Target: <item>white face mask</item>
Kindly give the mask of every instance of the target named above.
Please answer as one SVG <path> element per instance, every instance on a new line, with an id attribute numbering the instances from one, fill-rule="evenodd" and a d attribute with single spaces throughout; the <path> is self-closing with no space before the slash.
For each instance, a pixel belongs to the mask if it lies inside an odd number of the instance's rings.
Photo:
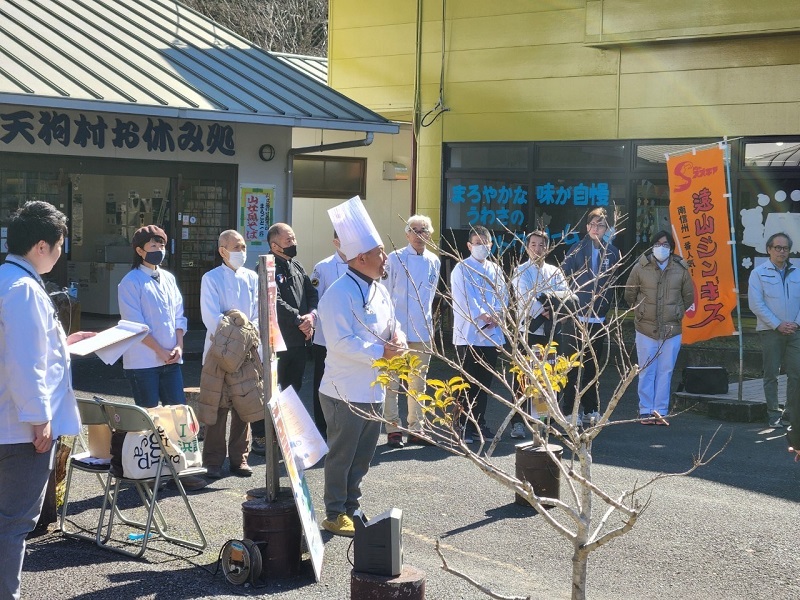
<path id="1" fill-rule="evenodd" d="M 653 248 L 653 256 L 660 262 L 662 262 L 668 258 L 670 254 L 670 249 L 667 247 L 658 246 Z"/>
<path id="2" fill-rule="evenodd" d="M 473 244 L 471 247 L 471 256 L 475 259 L 482 262 L 489 256 L 490 252 L 490 247 L 485 245 L 479 244 Z"/>
<path id="3" fill-rule="evenodd" d="M 229 252 L 228 263 L 235 269 L 242 267 L 246 261 L 246 251 L 242 252 Z"/>

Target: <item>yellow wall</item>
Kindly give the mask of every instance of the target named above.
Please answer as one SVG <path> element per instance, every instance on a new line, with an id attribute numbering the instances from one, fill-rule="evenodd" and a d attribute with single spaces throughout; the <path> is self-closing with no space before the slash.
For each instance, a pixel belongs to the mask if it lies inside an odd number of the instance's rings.
<path id="1" fill-rule="evenodd" d="M 420 91 L 422 115 L 433 109 L 439 97 L 439 72 L 444 64 L 443 101 L 449 110 L 419 132 L 418 207 L 438 217 L 440 205 L 442 143 L 461 141 L 512 141 L 800 134 L 800 2 L 793 0 L 727 0 L 648 2 L 640 0 L 453 0 L 446 3 L 445 52 L 442 58 L 442 0 L 422 0 Z M 412 118 L 414 102 L 416 19 L 417 1 L 367 2 L 360 0 L 330 0 L 329 27 L 329 83 L 344 94 L 391 118 Z"/>

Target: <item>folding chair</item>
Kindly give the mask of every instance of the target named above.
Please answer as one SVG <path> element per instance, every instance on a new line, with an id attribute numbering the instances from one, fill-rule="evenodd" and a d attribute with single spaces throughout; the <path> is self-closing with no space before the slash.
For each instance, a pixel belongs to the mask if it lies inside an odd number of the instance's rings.
<path id="1" fill-rule="evenodd" d="M 111 464 L 98 464 L 90 460 L 88 443 L 82 432 L 77 436 L 73 451 L 68 461 L 64 498 L 59 521 L 59 528 L 63 535 L 67 537 L 95 542 L 97 538 L 97 534 L 99 527 L 99 520 L 89 535 L 76 531 L 69 531 L 66 527 L 73 473 L 76 470 L 96 475 L 101 490 L 105 493 L 106 480 Z M 95 400 L 78 398 L 77 401 L 81 419 L 83 425 L 98 425 L 107 426 L 107 419 L 101 404 Z M 118 513 L 118 517 L 124 521 L 126 520 Z M 77 451 L 80 444 L 80 452 Z"/>
<path id="2" fill-rule="evenodd" d="M 109 470 L 105 488 L 105 495 L 98 529 L 96 542 L 100 546 L 119 553 L 138 558 L 143 555 L 151 538 L 163 540 L 197 550 L 203 550 L 207 545 L 206 538 L 181 482 L 182 477 L 201 475 L 207 473 L 205 468 L 188 468 L 178 473 L 171 461 L 162 459 L 158 462 L 154 477 L 142 479 L 134 479 L 117 475 L 113 471 Z M 127 525 L 142 530 L 141 545 L 137 551 L 110 545 L 113 531 L 115 515 L 119 515 L 118 504 L 121 485 L 133 486 L 137 491 L 147 515 L 145 522 L 126 521 Z M 98 398 L 110 427 L 117 432 L 144 432 L 158 441 L 159 449 L 162 457 L 167 456 L 167 452 L 149 413 L 144 409 L 131 404 L 110 402 Z M 193 541 L 168 534 L 168 524 L 158 504 L 158 497 L 162 476 L 172 480 L 176 486 L 194 526 L 199 541 Z M 129 536 L 129 539 L 134 541 L 141 536 Z M 104 523 L 108 512 L 108 524 Z"/>

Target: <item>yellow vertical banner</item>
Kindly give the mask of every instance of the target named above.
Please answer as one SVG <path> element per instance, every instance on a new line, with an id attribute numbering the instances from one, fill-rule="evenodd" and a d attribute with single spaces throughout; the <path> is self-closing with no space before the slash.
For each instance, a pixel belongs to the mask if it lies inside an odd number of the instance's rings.
<path id="1" fill-rule="evenodd" d="M 716 147 L 668 158 L 667 164 L 670 193 L 670 217 L 677 239 L 678 252 L 688 263 L 695 289 L 694 305 L 687 311 L 683 322 L 682 343 L 688 344 L 734 333 L 733 311 L 736 306 L 736 295 L 730 242 L 730 227 L 723 148 Z"/>

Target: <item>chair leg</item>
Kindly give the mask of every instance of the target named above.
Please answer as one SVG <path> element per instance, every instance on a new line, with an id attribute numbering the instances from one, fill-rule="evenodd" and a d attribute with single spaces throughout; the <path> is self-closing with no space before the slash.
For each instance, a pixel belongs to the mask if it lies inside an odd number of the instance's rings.
<path id="1" fill-rule="evenodd" d="M 73 539 L 80 539 L 94 542 L 96 539 L 96 533 L 102 519 L 102 510 L 95 530 L 93 534 L 89 535 L 75 531 L 69 531 L 67 528 L 67 520 L 70 494 L 72 479 L 75 469 L 72 459 L 71 458 L 68 464 L 63 504 L 61 508 L 59 523 L 59 529 L 64 536 Z M 95 472 L 94 475 L 96 476 L 101 487 L 105 490 L 105 484 L 100 473 Z"/>

